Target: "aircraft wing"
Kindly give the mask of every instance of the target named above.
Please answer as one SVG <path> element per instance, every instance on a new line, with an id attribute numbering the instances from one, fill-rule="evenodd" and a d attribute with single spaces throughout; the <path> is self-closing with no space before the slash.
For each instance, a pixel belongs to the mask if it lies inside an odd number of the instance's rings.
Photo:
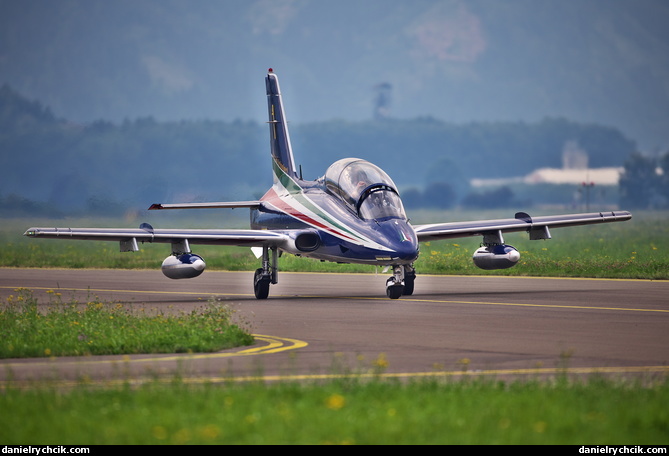
<path id="1" fill-rule="evenodd" d="M 23 234 L 30 237 L 87 240 L 120 241 L 121 251 L 137 251 L 137 242 L 162 243 L 170 243 L 187 247 L 187 243 L 198 244 L 240 246 L 279 246 L 288 242 L 289 238 L 286 234 L 263 230 L 223 229 L 153 229 L 149 224 L 143 224 L 139 229 L 111 228 L 30 228 Z"/>
<path id="2" fill-rule="evenodd" d="M 602 223 L 623 221 L 631 219 L 631 213 L 626 211 L 614 211 L 612 212 L 603 212 L 533 217 L 523 212 L 516 213 L 514 219 L 506 219 L 473 221 L 418 225 L 414 226 L 417 237 L 420 242 L 443 239 L 480 235 L 501 237 L 501 233 L 527 231 L 530 235 L 530 239 L 550 239 L 549 228 L 566 227 Z"/>

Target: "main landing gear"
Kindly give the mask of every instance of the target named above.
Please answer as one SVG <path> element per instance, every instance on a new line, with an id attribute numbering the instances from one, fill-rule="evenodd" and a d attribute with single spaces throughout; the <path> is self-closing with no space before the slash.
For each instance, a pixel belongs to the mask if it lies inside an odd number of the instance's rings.
<path id="1" fill-rule="evenodd" d="M 256 270 L 254 276 L 254 294 L 257 299 L 266 299 L 269 295 L 269 289 L 271 284 L 276 284 L 278 281 L 278 270 L 277 265 L 278 253 L 276 247 L 272 247 L 262 246 L 262 267 Z"/>
<path id="2" fill-rule="evenodd" d="M 416 275 L 413 265 L 393 265 L 393 275 L 386 282 L 386 293 L 389 299 L 397 299 L 404 295 L 408 296 L 413 294 Z"/>

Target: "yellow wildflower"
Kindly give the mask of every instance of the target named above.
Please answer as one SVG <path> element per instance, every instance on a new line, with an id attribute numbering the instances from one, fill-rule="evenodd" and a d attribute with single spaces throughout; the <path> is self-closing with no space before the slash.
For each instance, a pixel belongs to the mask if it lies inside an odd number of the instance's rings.
<path id="1" fill-rule="evenodd" d="M 326 405 L 329 409 L 334 410 L 338 410 L 344 407 L 345 403 L 345 398 L 342 396 L 338 394 L 332 394 L 332 395 L 328 397 L 326 401 Z"/>

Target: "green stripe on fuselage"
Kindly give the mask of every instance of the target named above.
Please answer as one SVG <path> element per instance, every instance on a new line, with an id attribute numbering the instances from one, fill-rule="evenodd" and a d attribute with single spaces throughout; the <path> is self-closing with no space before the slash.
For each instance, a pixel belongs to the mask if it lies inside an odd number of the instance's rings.
<path id="1" fill-rule="evenodd" d="M 364 242 L 367 240 L 344 225 L 343 226 L 339 220 L 334 219 L 316 205 L 302 193 L 302 187 L 289 176 L 285 172 L 277 162 L 273 158 L 273 168 L 276 181 L 280 183 L 288 192 L 295 199 L 301 204 L 311 210 L 317 216 L 344 232 Z"/>

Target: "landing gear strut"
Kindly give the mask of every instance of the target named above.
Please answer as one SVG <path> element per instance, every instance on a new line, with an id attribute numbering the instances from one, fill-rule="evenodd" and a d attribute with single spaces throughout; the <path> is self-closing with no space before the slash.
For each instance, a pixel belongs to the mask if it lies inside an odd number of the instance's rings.
<path id="1" fill-rule="evenodd" d="M 269 291 L 270 285 L 278 283 L 278 274 L 277 261 L 278 253 L 276 247 L 272 247 L 262 246 L 262 267 L 256 270 L 254 276 L 254 294 L 257 299 L 266 299 L 269 295 Z M 270 249 L 271 251 L 271 259 L 270 256 Z"/>
<path id="2" fill-rule="evenodd" d="M 415 270 L 412 265 L 393 265 L 393 275 L 386 282 L 386 293 L 389 299 L 397 299 L 404 295 L 412 295 L 414 290 L 414 283 L 416 276 Z"/>
<path id="3" fill-rule="evenodd" d="M 404 280 L 405 284 L 404 288 L 403 295 L 408 296 L 412 295 L 414 291 L 414 285 L 416 277 L 416 272 L 412 265 L 405 265 L 404 268 L 405 277 Z"/>

